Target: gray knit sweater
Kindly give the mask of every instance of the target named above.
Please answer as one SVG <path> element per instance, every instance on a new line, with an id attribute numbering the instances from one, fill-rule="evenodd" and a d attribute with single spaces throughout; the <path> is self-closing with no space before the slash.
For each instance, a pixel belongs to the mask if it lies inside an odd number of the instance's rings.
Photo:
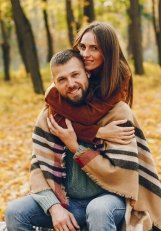
<path id="1" fill-rule="evenodd" d="M 64 183 L 67 194 L 69 198 L 86 199 L 92 197 L 94 197 L 104 192 L 105 190 L 103 189 L 91 180 L 86 173 L 82 171 L 79 165 L 74 161 L 73 157 L 74 155 L 67 150 L 66 156 L 65 158 L 66 176 L 65 181 Z M 55 195 L 52 190 L 45 190 L 38 193 L 32 194 L 32 196 L 42 208 L 46 214 L 48 214 L 48 210 L 51 206 L 55 204 L 60 203 L 56 196 Z M 90 145 L 88 145 L 84 143 L 82 144 L 86 147 Z"/>

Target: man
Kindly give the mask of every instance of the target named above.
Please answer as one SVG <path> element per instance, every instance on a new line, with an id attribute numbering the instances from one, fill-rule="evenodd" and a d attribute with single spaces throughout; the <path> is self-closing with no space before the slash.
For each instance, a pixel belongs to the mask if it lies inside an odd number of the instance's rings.
<path id="1" fill-rule="evenodd" d="M 104 147 L 100 143 L 92 145 L 85 143 L 78 144 L 76 135 L 69 120 L 66 120 L 67 128 L 63 129 L 51 118 L 51 123 L 48 119 L 49 127 L 47 124 L 48 110 L 44 109 L 39 115 L 33 137 L 33 144 L 34 148 L 32 161 L 31 182 L 31 186 L 33 194 L 24 198 L 11 202 L 7 209 L 6 218 L 7 227 L 9 231 L 28 230 L 26 231 L 34 230 L 32 226 L 53 227 L 57 231 L 77 230 L 81 226 L 87 223 L 90 231 L 100 231 L 118 230 L 121 224 L 125 214 L 125 200 L 120 195 L 130 199 L 126 201 L 129 215 L 127 218 L 127 223 L 130 228 L 137 226 L 141 227 L 145 230 L 149 230 L 153 222 L 159 226 L 160 213 L 158 217 L 146 200 L 146 196 L 149 200 L 149 194 L 138 187 L 138 161 L 137 156 L 138 152 L 136 140 L 134 138 L 129 147 L 122 146 L 118 146 L 112 143 L 107 143 L 107 153 L 105 152 L 100 155 L 100 149 Z M 54 58 L 56 60 L 54 64 L 54 78 L 55 84 L 59 92 L 68 102 L 80 105 L 86 95 L 88 87 L 88 80 L 81 58 L 76 52 L 69 50 L 57 54 Z M 134 121 L 128 107 L 123 104 L 118 104 L 115 109 L 110 112 L 109 115 L 102 120 L 104 124 L 112 120 L 115 115 L 119 116 L 124 113 L 133 123 Z M 148 205 L 143 205 L 139 202 L 143 195 Z M 50 133 L 49 128 L 64 142 L 65 145 L 58 139 Z M 153 195 L 153 201 L 160 203 L 157 197 Z M 148 209 L 152 212 L 154 221 L 151 218 L 148 213 Z M 138 192 L 141 193 L 138 200 Z M 149 165 L 153 163 L 148 160 Z M 160 191 L 160 184 L 157 186 Z"/>
<path id="2" fill-rule="evenodd" d="M 64 154 L 64 145 L 62 150 L 60 141 L 50 134 L 48 132 L 48 126 L 45 124 L 48 116 L 47 109 L 40 114 L 38 119 L 33 137 L 34 149 L 32 162 L 31 181 L 32 190 L 36 193 L 30 196 L 11 202 L 6 213 L 6 221 L 8 230 L 16 231 L 21 230 L 34 230 L 32 226 L 50 227 L 54 226 L 55 230 L 77 230 L 81 225 L 85 225 L 86 221 L 86 208 L 90 201 L 97 197 L 100 197 L 100 204 L 102 200 L 104 206 L 103 198 L 106 197 L 105 193 L 106 191 L 93 182 L 81 169 L 73 159 L 73 155 L 67 150 L 67 154 L 65 158 L 66 166 L 66 172 L 62 172 L 60 167 L 63 163 L 59 156 Z M 84 100 L 86 96 L 88 88 L 88 78 L 84 68 L 83 62 L 81 57 L 76 51 L 68 50 L 59 53 L 52 58 L 59 63 L 54 65 L 54 82 L 61 96 L 74 105 L 80 105 Z M 115 218 L 110 217 L 112 225 L 116 224 L 119 225 L 125 213 L 125 204 L 123 199 L 110 193 L 109 195 L 112 207 L 112 202 L 117 212 Z M 60 182 L 63 175 L 67 174 L 67 177 L 63 179 L 67 194 L 69 198 L 69 205 L 66 197 L 63 195 Z M 100 223 L 103 227 L 103 216 Z M 73 146 L 73 150 L 77 150 L 77 147 Z M 66 125 L 70 127 L 69 120 Z M 53 150 L 56 157 L 53 158 Z M 41 162 L 41 168 L 38 166 Z M 88 220 L 93 218 L 89 216 Z M 68 207 L 64 208 L 67 203 Z M 88 208 L 89 212 L 92 208 Z M 41 175 L 43 171 L 44 176 Z M 94 220 L 90 222 L 95 222 Z"/>

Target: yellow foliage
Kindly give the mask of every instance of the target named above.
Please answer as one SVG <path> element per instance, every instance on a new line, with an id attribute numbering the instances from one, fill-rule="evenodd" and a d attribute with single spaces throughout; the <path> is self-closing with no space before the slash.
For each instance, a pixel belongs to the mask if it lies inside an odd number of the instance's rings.
<path id="1" fill-rule="evenodd" d="M 4 219 L 4 212 L 8 201 L 21 196 L 29 192 L 29 173 L 31 153 L 32 148 L 31 137 L 32 132 L 36 118 L 44 103 L 44 97 L 33 93 L 30 77 L 26 77 L 22 68 L 20 71 L 12 74 L 12 81 L 9 83 L 5 83 L 0 79 L 0 99 L 1 97 L 0 106 L 0 116 L 1 120 L 0 139 L 0 193 L 0 220 Z M 133 110 L 136 115 L 139 122 L 144 131 L 155 160 L 160 178 L 161 176 L 161 115 L 160 111 L 161 105 L 161 69 L 158 65 L 145 64 L 146 75 L 142 77 L 138 76 L 134 76 L 134 103 Z M 45 88 L 50 84 L 50 76 L 49 71 L 44 70 L 42 74 L 46 77 Z"/>

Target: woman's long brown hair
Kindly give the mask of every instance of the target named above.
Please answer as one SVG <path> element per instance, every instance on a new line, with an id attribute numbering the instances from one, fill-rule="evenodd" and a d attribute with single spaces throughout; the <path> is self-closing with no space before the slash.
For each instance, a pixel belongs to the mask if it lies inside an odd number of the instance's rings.
<path id="1" fill-rule="evenodd" d="M 99 76 L 100 80 L 100 92 L 102 99 L 105 99 L 110 97 L 115 93 L 116 93 L 121 89 L 121 85 L 124 81 L 127 82 L 127 100 L 126 100 L 129 105 L 132 106 L 133 96 L 133 85 L 132 74 L 129 66 L 121 49 L 116 33 L 112 27 L 106 23 L 100 22 L 93 22 L 84 28 L 79 31 L 74 42 L 73 48 L 77 50 L 82 38 L 85 33 L 90 31 L 94 34 L 100 50 L 104 58 L 104 62 L 103 64 L 101 76 Z"/>

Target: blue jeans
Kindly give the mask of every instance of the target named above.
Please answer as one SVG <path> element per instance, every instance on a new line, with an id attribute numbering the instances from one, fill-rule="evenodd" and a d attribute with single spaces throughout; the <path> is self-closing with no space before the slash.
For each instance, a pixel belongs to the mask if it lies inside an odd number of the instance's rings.
<path id="1" fill-rule="evenodd" d="M 67 209 L 74 215 L 77 221 L 80 226 L 87 224 L 89 231 L 114 231 L 119 230 L 120 225 L 121 225 L 124 218 L 125 212 L 125 204 L 123 199 L 113 194 L 105 194 L 93 199 L 80 200 L 76 199 L 69 199 L 69 205 Z M 36 201 L 31 196 L 27 196 L 22 198 L 14 200 L 15 201 L 10 202 L 7 208 L 6 213 L 6 223 L 8 231 L 31 231 L 35 230 L 33 226 L 48 228 L 53 228 L 52 221 L 50 215 L 46 215 L 42 209 Z"/>

